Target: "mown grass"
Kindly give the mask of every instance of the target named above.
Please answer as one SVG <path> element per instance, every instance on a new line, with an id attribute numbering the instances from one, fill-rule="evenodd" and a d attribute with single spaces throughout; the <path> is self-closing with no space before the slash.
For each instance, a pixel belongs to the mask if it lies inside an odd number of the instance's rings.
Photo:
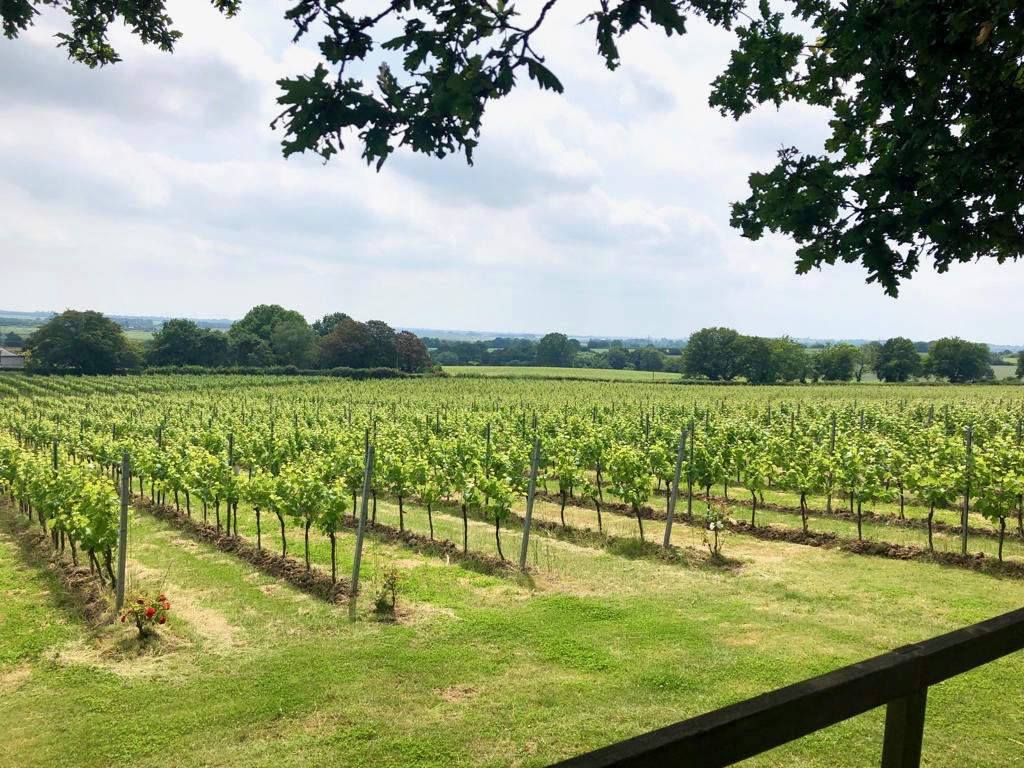
<path id="1" fill-rule="evenodd" d="M 166 589 L 175 606 L 161 642 L 138 652 L 121 626 L 90 630 L 73 617 L 46 573 L 24 564 L 10 537 L 0 537 L 0 584 L 5 596 L 0 644 L 0 722 L 6 724 L 2 766 L 98 766 L 539 765 L 717 707 L 1017 607 L 1022 603 L 1020 583 L 929 564 L 894 562 L 736 536 L 726 541 L 726 553 L 742 562 L 738 569 L 692 568 L 624 557 L 538 535 L 532 537 L 532 579 L 488 575 L 371 539 L 365 553 L 360 621 L 349 624 L 346 606 L 331 606 L 277 582 L 221 551 L 194 541 L 145 513 L 132 522 L 130 556 L 137 583 Z M 1013 656 L 936 687 L 930 692 L 925 765 L 987 766 L 1020 764 L 1024 716 L 1016 693 L 1024 683 L 1024 664 Z M 877 762 L 884 715 L 878 710 L 763 756 L 752 766 L 859 766 Z M 383 571 L 392 566 L 401 572 L 398 622 L 379 624 L 368 610 Z M 447 512 L 434 515 L 437 534 L 461 540 L 461 519 Z M 493 527 L 473 521 L 470 546 L 494 552 Z M 339 570 L 350 571 L 354 538 L 339 534 Z M 330 563 L 327 542 L 314 535 L 311 555 L 318 568 Z M 568 523 L 596 527 L 594 511 L 569 508 Z M 673 535 L 677 544 L 700 546 L 699 532 L 681 525 Z M 405 521 L 417 531 L 426 532 L 426 512 L 411 506 Z M 634 520 L 607 514 L 606 527 L 627 536 Z M 290 552 L 302 557 L 301 530 L 288 529 Z M 396 523 L 397 507 L 381 501 L 377 518 Z M 558 506 L 539 502 L 535 515 L 557 520 Z M 518 532 L 503 533 L 506 555 L 518 552 Z M 252 515 L 243 509 L 240 520 L 246 536 L 254 533 Z M 264 544 L 275 547 L 276 527 L 267 525 Z M 660 536 L 660 525 L 650 521 L 647 535 Z"/>
<path id="2" fill-rule="evenodd" d="M 928 548 L 926 522 L 928 510 L 908 494 L 905 498 L 904 517 L 919 524 L 914 527 L 904 527 L 883 517 L 873 518 L 867 514 L 862 518 L 862 536 L 866 540 Z M 757 508 L 756 523 L 799 529 L 802 525 L 799 513 L 799 494 L 770 488 L 762 493 L 766 503 L 788 507 L 786 511 Z M 855 520 L 824 514 L 827 507 L 825 495 L 811 493 L 807 500 L 810 511 L 808 528 L 811 532 L 832 533 L 847 539 L 857 539 L 857 525 Z M 729 499 L 726 503 L 730 514 L 734 519 L 749 521 L 751 494 L 742 484 L 731 483 L 728 490 Z M 1024 543 L 1017 530 L 1016 516 L 1008 518 L 1003 550 L 1004 559 L 1024 559 Z M 996 557 L 998 552 L 998 538 L 971 534 L 968 538 L 968 550 L 970 554 L 982 553 L 987 557 Z M 934 531 L 933 544 L 936 551 L 960 552 L 959 534 Z M 862 503 L 862 512 L 894 517 L 898 517 L 899 505 L 897 501 Z M 959 509 L 939 508 L 934 511 L 933 522 L 959 527 L 962 513 Z M 972 510 L 968 517 L 970 528 L 996 533 L 996 523 Z M 848 500 L 838 495 L 832 501 L 833 512 L 850 513 Z M 651 496 L 648 506 L 663 511 L 668 498 L 660 492 Z M 693 510 L 700 513 L 707 508 L 703 498 L 694 498 Z M 680 510 L 686 507 L 685 483 L 678 501 Z M 722 486 L 714 486 L 711 494 L 721 500 L 723 492 Z M 613 492 L 606 490 L 604 495 L 607 500 L 618 500 Z M 703 493 L 703 488 L 694 488 L 695 495 Z"/>

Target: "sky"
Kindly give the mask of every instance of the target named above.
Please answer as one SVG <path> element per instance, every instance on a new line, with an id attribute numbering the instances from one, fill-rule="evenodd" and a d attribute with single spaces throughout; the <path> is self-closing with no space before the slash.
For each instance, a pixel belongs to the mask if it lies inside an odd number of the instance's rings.
<path id="1" fill-rule="evenodd" d="M 281 132 L 272 130 L 279 78 L 311 71 L 318 60 L 313 46 L 293 46 L 284 2 L 245 2 L 239 16 L 228 21 L 203 2 L 170 0 L 169 12 L 184 35 L 171 55 L 143 46 L 121 29 L 112 36 L 123 62 L 95 71 L 67 61 L 52 36 L 67 24 L 62 13 L 46 9 L 35 28 L 15 41 L 0 39 L 0 308 L 11 310 L 97 309 L 111 314 L 238 318 L 256 303 L 279 303 L 313 319 L 334 310 L 400 327 L 676 338 L 715 324 L 762 336 L 935 339 L 949 334 L 991 343 L 1024 344 L 1018 309 L 1024 282 L 1024 264 L 963 264 L 940 276 L 927 264 L 894 301 L 856 266 L 844 265 L 796 276 L 793 242 L 779 235 L 748 242 L 729 226 L 729 204 L 746 197 L 748 173 L 770 169 L 781 146 L 819 152 L 828 129 L 822 111 L 801 105 L 762 108 L 736 123 L 707 106 L 710 82 L 727 64 L 732 35 L 694 21 L 683 38 L 641 28 L 622 40 L 622 67 L 609 73 L 596 54 L 592 25 L 578 25 L 587 5 L 577 0 L 557 5 L 536 44 L 566 88 L 563 96 L 540 91 L 525 76 L 512 96 L 489 106 L 473 168 L 457 156 L 439 160 L 399 150 L 378 174 L 360 159 L 358 143 L 326 165 L 313 156 L 281 157 Z"/>

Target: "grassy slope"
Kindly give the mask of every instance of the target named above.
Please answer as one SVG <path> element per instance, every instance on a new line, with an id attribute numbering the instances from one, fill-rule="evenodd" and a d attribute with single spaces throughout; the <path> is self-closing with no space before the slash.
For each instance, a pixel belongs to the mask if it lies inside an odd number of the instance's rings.
<path id="1" fill-rule="evenodd" d="M 328 606 L 267 578 L 224 553 L 184 538 L 145 514 L 133 521 L 131 555 L 136 579 L 156 584 L 164 573 L 174 607 L 172 627 L 154 656 L 126 652 L 120 626 L 91 633 L 59 609 L 56 584 L 21 562 L 9 537 L 0 537 L 0 586 L 5 595 L 0 646 L 0 721 L 6 724 L 0 766 L 83 766 L 131 763 L 136 766 L 539 765 L 1017 607 L 1021 601 L 1021 584 L 920 563 L 892 562 L 733 536 L 725 550 L 744 563 L 737 572 L 633 560 L 537 536 L 533 538 L 534 584 L 482 574 L 374 541 L 364 556 L 365 588 L 372 592 L 382 568 L 394 563 L 402 572 L 401 622 L 390 626 L 367 620 L 349 625 L 345 608 Z M 925 742 L 925 765 L 1019 765 L 1024 716 L 1012 692 L 1024 686 L 1024 664 L 1011 657 L 932 689 Z M 883 713 L 876 711 L 762 757 L 755 765 L 858 766 L 877 762 Z M 493 553 L 493 528 L 472 523 L 470 546 Z M 436 514 L 438 533 L 458 540 L 462 521 Z M 352 537 L 339 535 L 339 569 L 351 568 Z M 693 528 L 678 527 L 674 539 L 681 545 L 700 543 Z M 406 521 L 417 530 L 426 530 L 425 512 L 411 508 Z M 594 512 L 569 509 L 571 522 L 592 526 Z M 609 515 L 605 522 L 617 532 L 628 533 L 633 521 Z M 328 563 L 326 542 L 314 538 L 314 562 Z M 388 523 L 398 516 L 394 506 L 381 503 L 377 514 Z M 517 533 L 502 535 L 507 555 L 519 548 Z M 292 528 L 290 550 L 301 557 L 301 532 Z M 536 514 L 554 520 L 558 507 L 542 504 Z M 275 546 L 275 528 L 267 525 L 265 544 Z M 243 532 L 252 534 L 251 516 L 242 512 Z M 660 525 L 651 522 L 649 536 L 660 536 Z"/>

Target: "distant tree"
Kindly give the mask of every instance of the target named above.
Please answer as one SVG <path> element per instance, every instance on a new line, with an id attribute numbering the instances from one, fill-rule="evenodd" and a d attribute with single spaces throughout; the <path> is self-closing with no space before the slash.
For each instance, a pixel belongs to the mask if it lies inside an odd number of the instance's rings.
<path id="1" fill-rule="evenodd" d="M 274 355 L 275 362 L 280 365 L 292 365 L 302 368 L 310 367 L 315 359 L 315 346 L 319 338 L 310 326 L 301 318 L 288 317 L 281 320 L 274 325 L 269 341 L 270 347 Z"/>
<path id="2" fill-rule="evenodd" d="M 888 382 L 905 382 L 912 376 L 918 375 L 922 370 L 922 364 L 921 359 L 911 340 L 903 337 L 895 337 L 889 339 L 880 347 L 874 365 L 875 372 L 879 379 Z"/>
<path id="3" fill-rule="evenodd" d="M 628 356 L 625 350 L 620 346 L 610 346 L 606 354 L 609 368 L 617 370 L 623 369 L 628 361 Z"/>
<path id="4" fill-rule="evenodd" d="M 151 365 L 193 365 L 198 363 L 201 331 L 194 321 L 186 319 L 173 319 L 166 322 L 161 329 L 154 334 L 146 355 L 146 362 Z"/>
<path id="5" fill-rule="evenodd" d="M 320 367 L 329 368 L 343 366 L 355 368 L 365 368 L 374 366 L 376 350 L 375 341 L 367 325 L 348 318 L 338 323 L 334 330 L 322 339 L 320 347 Z"/>
<path id="6" fill-rule="evenodd" d="M 387 323 L 377 320 L 370 320 L 365 324 L 373 343 L 373 350 L 369 367 L 398 367 L 398 350 L 396 333 Z"/>
<path id="7" fill-rule="evenodd" d="M 313 330 L 321 337 L 328 335 L 342 320 L 349 319 L 350 316 L 342 312 L 335 312 L 322 317 L 315 321 L 312 325 Z"/>
<path id="8" fill-rule="evenodd" d="M 431 359 L 428 351 L 422 340 L 413 333 L 406 331 L 401 331 L 396 337 L 397 356 L 399 369 L 408 372 L 422 372 L 428 370 L 431 365 Z"/>
<path id="9" fill-rule="evenodd" d="M 443 366 L 450 366 L 459 365 L 459 358 L 457 354 L 450 350 L 439 350 L 432 354 L 432 359 L 435 364 Z"/>
<path id="10" fill-rule="evenodd" d="M 298 312 L 274 304 L 254 306 L 242 319 L 233 324 L 228 331 L 229 342 L 234 349 L 237 363 L 243 365 L 307 365 L 313 356 L 310 349 L 315 340 L 304 317 Z M 274 335 L 280 325 L 284 327 L 275 342 Z M 290 347 L 290 342 L 298 345 L 294 349 Z M 255 342 L 249 336 L 258 339 L 262 344 Z"/>
<path id="11" fill-rule="evenodd" d="M 768 338 L 743 336 L 739 340 L 740 360 L 740 372 L 750 383 L 757 384 L 771 383 L 778 379 L 778 370 L 771 342 Z"/>
<path id="12" fill-rule="evenodd" d="M 548 333 L 539 340 L 536 352 L 536 361 L 538 366 L 565 367 L 572 367 L 575 359 L 577 345 L 572 343 L 566 335 L 561 333 Z"/>
<path id="13" fill-rule="evenodd" d="M 1017 363 L 1016 370 L 1015 374 L 1018 379 L 1024 379 L 1024 351 L 1020 351 L 1022 352 L 1018 352 L 1017 359 Z"/>
<path id="14" fill-rule="evenodd" d="M 25 339 L 19 334 L 13 331 L 6 333 L 0 341 L 0 346 L 4 346 L 8 348 L 19 349 L 25 346 Z"/>
<path id="15" fill-rule="evenodd" d="M 632 357 L 632 361 L 637 370 L 648 371 L 654 372 L 663 370 L 664 366 L 664 355 L 658 350 L 652 347 L 641 347 L 633 352 Z"/>
<path id="16" fill-rule="evenodd" d="M 925 370 L 930 374 L 948 379 L 952 383 L 961 383 L 995 378 L 990 361 L 990 352 L 986 344 L 968 342 L 958 338 L 942 338 L 933 343 L 928 354 Z"/>
<path id="17" fill-rule="evenodd" d="M 685 373 L 685 357 L 681 354 L 677 354 L 666 357 L 664 370 L 668 372 L 683 374 Z"/>
<path id="18" fill-rule="evenodd" d="M 858 363 L 855 369 L 854 376 L 857 382 L 862 381 L 863 375 L 866 371 L 873 371 L 881 349 L 881 343 L 877 341 L 873 341 L 863 345 L 859 349 L 860 355 Z"/>
<path id="19" fill-rule="evenodd" d="M 234 364 L 242 366 L 265 367 L 273 365 L 274 357 L 269 341 L 263 339 L 251 332 L 237 332 L 233 333 L 229 330 L 227 335 L 230 359 Z"/>
<path id="20" fill-rule="evenodd" d="M 31 353 L 30 363 L 33 367 L 65 370 L 91 374 L 108 374 L 135 365 L 135 355 L 121 327 L 99 312 L 69 310 L 50 319 L 30 335 L 26 343 L 26 349 Z"/>
<path id="21" fill-rule="evenodd" d="M 928 352 L 933 342 L 927 342 L 919 341 L 914 343 L 915 350 L 919 353 L 923 354 Z"/>
<path id="22" fill-rule="evenodd" d="M 229 342 L 226 333 L 209 329 L 201 329 L 199 340 L 196 364 L 207 367 L 225 366 L 231 363 Z"/>
<path id="23" fill-rule="evenodd" d="M 234 323 L 228 331 L 229 335 L 237 335 L 243 333 L 250 333 L 269 343 L 272 333 L 277 324 L 285 320 L 300 320 L 305 324 L 305 318 L 296 311 L 286 309 L 276 304 L 271 305 L 258 305 L 254 307 L 240 320 Z"/>
<path id="24" fill-rule="evenodd" d="M 729 328 L 714 327 L 699 330 L 691 336 L 684 352 L 686 374 L 696 376 L 705 376 L 712 380 L 731 380 L 742 372 L 742 344 L 740 334 Z"/>
<path id="25" fill-rule="evenodd" d="M 776 372 L 777 380 L 786 381 L 804 381 L 807 375 L 809 367 L 808 355 L 804 346 L 787 337 L 772 339 L 770 343 Z"/>
<path id="26" fill-rule="evenodd" d="M 817 376 L 826 381 L 848 381 L 854 377 L 860 360 L 860 353 L 856 346 L 849 344 L 837 344 L 824 346 L 813 358 L 812 365 Z"/>

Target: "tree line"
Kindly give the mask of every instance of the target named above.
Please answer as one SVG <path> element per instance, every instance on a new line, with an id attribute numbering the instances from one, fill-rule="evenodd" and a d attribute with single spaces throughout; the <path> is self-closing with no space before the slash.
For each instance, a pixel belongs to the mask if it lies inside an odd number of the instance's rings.
<path id="1" fill-rule="evenodd" d="M 638 340 L 620 340 L 592 339 L 585 344 L 562 333 L 549 333 L 538 339 L 499 337 L 494 339 L 477 341 L 459 341 L 428 337 L 422 338 L 437 365 L 533 366 L 608 369 L 633 369 L 647 371 L 673 370 L 681 373 L 679 346 L 661 348 L 640 344 Z"/>
<path id="2" fill-rule="evenodd" d="M 683 348 L 625 347 L 621 341 L 591 340 L 586 346 L 562 333 L 549 333 L 539 339 L 505 338 L 474 342 L 421 338 L 408 331 L 397 332 L 381 320 L 360 322 L 339 311 L 308 323 L 299 312 L 276 305 L 258 305 L 223 333 L 183 318 L 167 321 L 146 344 L 130 341 L 119 324 L 99 312 L 70 310 L 50 318 L 25 341 L 30 369 L 94 374 L 145 368 L 200 368 L 260 370 L 287 368 L 303 370 L 350 369 L 391 369 L 409 373 L 429 371 L 434 365 L 531 365 L 567 368 L 577 367 L 669 371 L 713 381 L 745 380 L 752 383 L 861 381 L 869 371 L 885 382 L 904 382 L 921 376 L 963 383 L 994 379 L 993 356 L 986 344 L 945 337 L 927 345 L 925 354 L 920 352 L 921 345 L 901 336 L 857 346 L 848 343 L 830 344 L 811 350 L 791 339 L 748 336 L 724 327 L 705 328 L 694 333 Z M 1024 354 L 1018 354 L 1017 378 L 1024 378 Z"/>
<path id="3" fill-rule="evenodd" d="M 714 381 L 727 381 L 742 377 L 753 384 L 793 381 L 860 381 L 869 370 L 884 382 L 903 382 L 919 377 L 945 379 L 955 384 L 995 379 L 992 365 L 992 354 L 986 344 L 969 342 L 958 338 L 943 338 L 929 344 L 924 355 L 919 353 L 917 344 L 906 337 L 894 337 L 882 342 L 871 342 L 860 347 L 845 343 L 827 345 L 811 353 L 802 345 L 787 338 L 772 339 L 742 335 L 730 328 L 704 328 L 693 334 L 683 352 L 683 368 L 687 375 L 707 378 Z M 1024 376 L 1024 352 L 1018 356 L 1017 377 Z"/>
<path id="4" fill-rule="evenodd" d="M 745 380 L 751 383 L 862 381 L 869 372 L 884 382 L 903 382 L 920 377 L 944 379 L 956 384 L 995 379 L 991 363 L 1002 364 L 1002 360 L 991 353 L 987 345 L 948 337 L 927 344 L 899 336 L 858 346 L 849 343 L 827 344 L 811 349 L 787 337 L 771 338 L 743 335 L 730 328 L 714 327 L 697 330 L 683 347 L 661 349 L 646 345 L 629 350 L 621 341 L 591 340 L 586 345 L 561 333 L 550 333 L 537 340 L 521 338 L 500 338 L 484 341 L 451 341 L 434 338 L 424 338 L 437 365 L 543 366 L 569 368 L 604 368 L 678 372 L 689 377 L 720 381 Z M 1024 377 L 1024 352 L 1018 356 L 1017 378 Z"/>
<path id="5" fill-rule="evenodd" d="M 299 312 L 276 305 L 258 305 L 224 332 L 201 327 L 191 319 L 168 320 L 145 345 L 129 340 L 120 325 L 99 312 L 68 310 L 50 319 L 28 337 L 25 343 L 30 369 L 98 374 L 152 367 L 182 367 L 266 369 L 285 366 L 297 369 L 374 368 L 395 369 L 410 373 L 427 371 L 432 365 L 426 346 L 416 335 L 406 331 L 397 332 L 381 320 L 360 322 L 341 312 L 329 314 L 309 324 Z"/>

